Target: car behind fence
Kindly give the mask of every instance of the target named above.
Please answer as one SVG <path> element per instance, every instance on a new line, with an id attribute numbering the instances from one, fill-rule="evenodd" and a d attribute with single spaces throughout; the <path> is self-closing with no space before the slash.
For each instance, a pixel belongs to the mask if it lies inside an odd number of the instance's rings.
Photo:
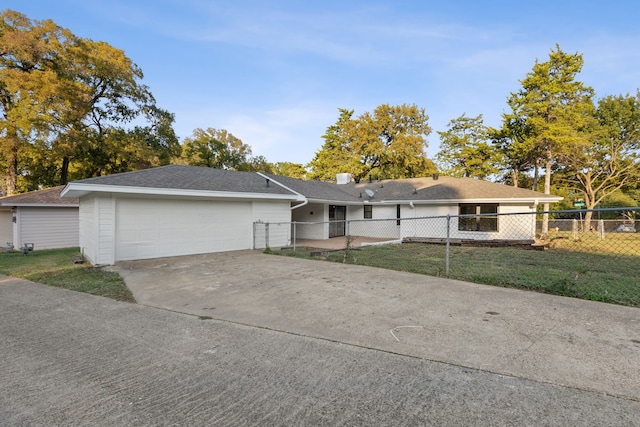
<path id="1" fill-rule="evenodd" d="M 254 248 L 282 249 L 283 253 L 308 253 L 343 262 L 351 262 L 462 279 L 482 283 L 538 289 L 547 292 L 552 288 L 553 293 L 640 306 L 640 219 L 640 207 L 629 208 L 498 214 L 454 215 L 414 218 L 402 218 L 314 222 L 254 223 Z"/>

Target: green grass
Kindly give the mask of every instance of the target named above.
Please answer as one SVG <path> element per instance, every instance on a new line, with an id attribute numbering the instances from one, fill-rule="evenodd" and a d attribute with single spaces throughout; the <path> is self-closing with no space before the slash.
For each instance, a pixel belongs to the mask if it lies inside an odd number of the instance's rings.
<path id="1" fill-rule="evenodd" d="M 81 256 L 76 247 L 72 249 L 37 250 L 25 255 L 20 252 L 0 253 L 0 274 L 21 278 L 49 285 L 106 297 L 121 301 L 136 302 L 132 294 L 118 273 L 106 271 L 102 269 L 82 264 L 73 264 L 72 259 Z"/>
<path id="2" fill-rule="evenodd" d="M 532 290 L 552 294 L 631 306 L 640 306 L 640 240 L 636 241 L 640 236 L 621 235 L 622 243 L 612 244 L 613 237 L 604 242 L 589 238 L 579 242 L 562 241 L 551 244 L 548 250 L 542 251 L 508 247 L 484 247 L 450 246 L 450 268 L 448 276 L 445 270 L 445 246 L 415 243 L 396 245 L 374 246 L 358 249 L 351 249 L 346 256 L 343 250 L 320 255 L 314 258 L 337 262 L 342 262 L 435 276 L 445 277 L 483 284 Z M 279 254 L 309 257 L 310 250 L 294 254 L 290 252 Z"/>

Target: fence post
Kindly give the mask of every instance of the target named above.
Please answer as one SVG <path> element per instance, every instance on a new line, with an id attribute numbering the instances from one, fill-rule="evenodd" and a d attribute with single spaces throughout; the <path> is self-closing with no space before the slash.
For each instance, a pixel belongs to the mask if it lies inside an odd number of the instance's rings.
<path id="1" fill-rule="evenodd" d="M 572 236 L 574 241 L 577 241 L 578 239 L 578 221 L 575 219 L 573 219 L 572 222 Z"/>
<path id="2" fill-rule="evenodd" d="M 266 222 L 265 225 L 265 249 L 268 249 L 269 247 L 269 222 Z"/>
<path id="3" fill-rule="evenodd" d="M 345 235 L 347 239 L 347 246 L 351 245 L 350 244 L 350 236 L 349 225 L 350 221 L 349 220 L 345 220 Z"/>
<path id="4" fill-rule="evenodd" d="M 598 232 L 600 240 L 605 240 L 605 239 L 604 220 L 600 219 L 599 221 L 598 219 Z"/>
<path id="5" fill-rule="evenodd" d="M 295 254 L 296 250 L 296 237 L 297 239 L 296 232 L 296 223 L 294 220 L 293 225 L 293 251 Z"/>
<path id="6" fill-rule="evenodd" d="M 446 237 L 446 244 L 445 265 L 445 272 L 447 276 L 449 274 L 450 264 L 450 258 L 449 260 L 450 252 L 450 225 L 451 215 L 447 215 Z"/>

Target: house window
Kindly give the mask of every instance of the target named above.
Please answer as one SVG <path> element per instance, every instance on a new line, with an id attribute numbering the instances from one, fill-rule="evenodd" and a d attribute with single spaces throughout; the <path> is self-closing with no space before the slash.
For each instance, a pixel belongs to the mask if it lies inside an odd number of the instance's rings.
<path id="1" fill-rule="evenodd" d="M 372 205 L 364 205 L 364 219 L 372 219 Z"/>
<path id="2" fill-rule="evenodd" d="M 459 217 L 458 226 L 459 231 L 498 231 L 498 219 L 497 215 L 498 211 L 498 204 L 459 204 L 459 213 L 461 216 Z"/>

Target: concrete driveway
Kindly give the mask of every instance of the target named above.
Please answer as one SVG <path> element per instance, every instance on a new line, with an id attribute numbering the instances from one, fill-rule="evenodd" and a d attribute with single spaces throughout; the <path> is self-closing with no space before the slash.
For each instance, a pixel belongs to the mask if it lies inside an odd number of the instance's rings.
<path id="1" fill-rule="evenodd" d="M 268 255 L 253 250 L 227 253 L 119 263 L 114 269 L 120 272 L 139 304 L 220 320 L 336 342 L 504 375 L 604 394 L 640 402 L 640 310 L 632 308 L 386 270 Z"/>
<path id="2" fill-rule="evenodd" d="M 226 321 L 202 320 L 195 316 L 135 304 L 125 303 L 7 277 L 0 276 L 0 426 L 329 426 L 337 425 L 360 426 L 622 426 L 640 425 L 640 401 L 536 381 L 350 345 Z M 395 330 L 402 343 L 413 330 Z"/>

